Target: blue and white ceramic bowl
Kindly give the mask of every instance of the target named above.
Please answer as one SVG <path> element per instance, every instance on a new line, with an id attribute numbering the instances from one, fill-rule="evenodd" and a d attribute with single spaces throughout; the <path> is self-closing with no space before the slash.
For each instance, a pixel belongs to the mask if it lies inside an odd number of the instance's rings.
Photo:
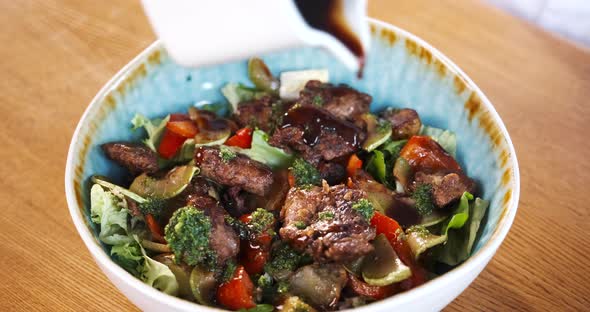
<path id="1" fill-rule="evenodd" d="M 405 293 L 356 309 L 360 311 L 431 311 L 440 310 L 460 294 L 484 268 L 505 237 L 515 217 L 519 196 L 519 172 L 515 152 L 505 126 L 490 102 L 477 86 L 454 64 L 441 53 L 419 38 L 398 28 L 376 20 L 370 20 L 372 43 L 367 59 L 364 78 L 360 80 L 323 50 L 309 47 L 269 54 L 262 57 L 273 72 L 310 68 L 328 68 L 331 82 L 346 83 L 373 96 L 372 108 L 377 111 L 389 106 L 414 108 L 425 124 L 454 131 L 458 138 L 458 159 L 468 174 L 479 182 L 483 192 L 482 197 L 492 201 L 481 237 L 476 244 L 474 254 L 465 262 L 449 272 Z M 65 183 L 67 200 L 74 224 L 97 263 L 114 284 L 135 304 L 144 310 L 163 311 L 212 311 L 217 309 L 202 306 L 167 295 L 142 283 L 113 262 L 97 238 L 96 227 L 90 222 L 88 177 L 98 174 L 116 178 L 123 174 L 105 158 L 98 147 L 101 143 L 117 140 L 138 140 L 137 135 L 130 131 L 130 120 L 136 112 L 151 117 L 161 116 L 171 112 L 184 112 L 189 106 L 202 101 L 214 102 L 223 100 L 219 87 L 230 81 L 248 82 L 245 61 L 195 69 L 179 67 L 170 59 L 160 43 L 156 42 L 140 54 L 111 79 L 92 101 L 82 117 L 72 138 L 66 165 Z"/>

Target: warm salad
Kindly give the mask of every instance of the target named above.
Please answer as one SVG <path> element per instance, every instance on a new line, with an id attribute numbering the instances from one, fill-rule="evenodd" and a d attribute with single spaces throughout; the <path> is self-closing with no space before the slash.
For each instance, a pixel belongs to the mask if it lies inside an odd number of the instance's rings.
<path id="1" fill-rule="evenodd" d="M 244 311 L 318 311 L 351 308 L 386 298 L 420 285 L 469 258 L 488 203 L 477 197 L 476 182 L 468 177 L 454 157 L 458 140 L 452 132 L 423 125 L 417 112 L 406 108 L 370 113 L 371 96 L 344 85 L 330 85 L 328 72 L 324 70 L 284 72 L 276 79 L 260 59 L 251 59 L 247 65 L 252 87 L 231 83 L 221 89 L 228 104 L 208 104 L 152 120 L 138 114 L 131 121 L 133 131 L 146 131 L 143 142 L 114 142 L 101 145 L 105 156 L 128 170 L 128 184 L 114 185 L 105 177 L 93 176 L 90 194 L 92 221 L 99 225 L 99 238 L 109 249 L 113 259 L 131 274 L 163 292 L 205 305 Z"/>

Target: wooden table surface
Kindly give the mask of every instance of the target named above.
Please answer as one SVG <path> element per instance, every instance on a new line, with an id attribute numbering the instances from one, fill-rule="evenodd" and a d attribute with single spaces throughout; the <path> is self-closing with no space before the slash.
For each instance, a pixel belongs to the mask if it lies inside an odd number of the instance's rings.
<path id="1" fill-rule="evenodd" d="M 429 41 L 463 68 L 489 97 L 504 120 L 515 144 L 521 170 L 522 190 L 518 214 L 509 235 L 485 270 L 467 290 L 447 308 L 451 311 L 505 310 L 590 310 L 590 222 L 588 197 L 590 188 L 590 145 L 587 141 L 590 131 L 590 53 L 475 1 L 395 0 L 371 0 L 370 15 L 398 25 Z M 0 311 L 21 310 L 46 310 L 55 311 L 78 310 L 116 311 L 136 309 L 107 279 L 94 263 L 71 222 L 64 195 L 63 176 L 68 145 L 77 122 L 90 100 L 105 82 L 134 56 L 155 40 L 138 1 L 21 0 L 0 1 L 0 129 L 0 186 Z"/>

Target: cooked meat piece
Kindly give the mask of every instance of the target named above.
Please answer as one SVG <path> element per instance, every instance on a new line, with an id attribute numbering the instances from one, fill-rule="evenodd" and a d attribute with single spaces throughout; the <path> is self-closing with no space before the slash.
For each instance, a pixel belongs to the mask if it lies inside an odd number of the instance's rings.
<path id="1" fill-rule="evenodd" d="M 225 223 L 225 211 L 218 205 L 208 211 L 212 223 L 212 227 L 210 237 L 210 246 L 217 254 L 217 259 L 219 264 L 224 264 L 226 260 L 237 256 L 239 249 L 239 237 L 230 226 Z"/>
<path id="2" fill-rule="evenodd" d="M 258 195 L 263 196 L 267 195 L 273 183 L 273 174 L 270 168 L 259 162 L 255 161 L 244 155 L 231 152 L 227 155 L 223 155 L 222 150 L 218 147 L 209 147 L 206 146 L 198 148 L 195 152 L 195 164 L 201 168 L 200 175 L 227 186 L 236 186 L 248 192 Z"/>
<path id="3" fill-rule="evenodd" d="M 315 264 L 302 267 L 296 271 L 294 275 L 290 278 L 290 292 L 301 297 L 303 301 L 321 309 L 333 310 L 336 306 L 339 300 L 343 288 L 346 284 L 348 280 L 347 274 L 345 270 L 341 265 L 335 264 Z"/>
<path id="4" fill-rule="evenodd" d="M 253 210 L 246 206 L 246 196 L 240 187 L 234 187 L 229 187 L 223 194 L 221 198 L 223 205 L 228 213 L 233 217 L 237 218 Z"/>
<path id="5" fill-rule="evenodd" d="M 369 242 L 376 236 L 375 231 L 363 217 L 351 207 L 361 199 L 366 197 L 365 192 L 357 189 L 350 189 L 343 185 L 329 186 L 325 181 L 323 187 L 313 187 L 308 189 L 294 188 L 290 190 L 281 213 L 284 219 L 284 223 L 280 231 L 281 238 L 290 243 L 293 247 L 311 254 L 316 261 L 323 262 L 337 262 L 341 263 L 353 260 L 370 252 L 373 248 Z"/>
<path id="6" fill-rule="evenodd" d="M 205 178 L 201 176 L 195 176 L 191 181 L 191 182 L 185 189 L 182 194 L 186 200 L 189 195 L 205 195 L 213 197 L 218 197 L 218 189 L 217 191 L 218 186 L 212 181 Z"/>
<path id="7" fill-rule="evenodd" d="M 392 139 L 396 140 L 407 139 L 419 133 L 421 126 L 421 121 L 418 114 L 415 110 L 406 108 L 404 109 L 393 109 L 387 110 L 383 113 L 383 117 L 387 120 L 391 122 L 392 126 Z"/>
<path id="8" fill-rule="evenodd" d="M 139 208 L 138 203 L 133 200 L 132 200 L 127 197 L 125 197 L 125 198 L 129 212 L 132 216 L 142 216 L 142 214 Z"/>
<path id="9" fill-rule="evenodd" d="M 157 154 L 147 147 L 139 144 L 119 142 L 102 144 L 102 148 L 107 157 L 128 169 L 134 175 L 145 172 L 150 173 L 155 173 L 158 169 Z"/>
<path id="10" fill-rule="evenodd" d="M 299 103 L 303 105 L 308 105 L 321 106 L 335 116 L 341 119 L 353 121 L 359 115 L 368 112 L 372 98 L 369 94 L 362 93 L 345 85 L 341 85 L 335 86 L 328 83 L 322 83 L 316 80 L 311 80 L 306 84 L 304 89 L 300 92 Z"/>
<path id="11" fill-rule="evenodd" d="M 416 186 L 422 184 L 430 184 L 432 188 L 433 197 L 435 205 L 439 207 L 443 207 L 460 198 L 465 191 L 472 193 L 475 191 L 476 185 L 474 181 L 462 173 L 431 173 L 417 172 L 414 177 L 413 185 Z"/>
<path id="12" fill-rule="evenodd" d="M 195 207 L 204 211 L 206 215 L 210 218 L 212 226 L 209 241 L 210 246 L 217 253 L 217 263 L 222 266 L 228 259 L 233 258 L 239 253 L 239 237 L 230 226 L 225 223 L 225 218 L 226 212 L 215 199 L 207 195 L 198 195 L 194 194 L 189 196 L 187 204 Z"/>
<path id="13" fill-rule="evenodd" d="M 210 196 L 206 195 L 205 195 L 192 194 L 187 197 L 187 200 L 185 205 L 190 206 L 192 206 L 204 209 L 207 207 L 212 207 L 217 205 L 218 201 L 214 198 Z"/>
<path id="14" fill-rule="evenodd" d="M 317 166 L 320 160 L 330 160 L 349 155 L 357 150 L 367 135 L 352 123 L 334 118 L 325 110 L 309 106 L 299 106 L 291 109 L 284 115 L 282 126 L 275 131 L 269 142 L 272 145 L 284 148 L 292 149 L 302 154 L 303 158 L 312 164 Z"/>
<path id="15" fill-rule="evenodd" d="M 255 128 L 257 127 L 267 132 L 270 130 L 272 122 L 273 111 L 272 104 L 274 99 L 270 96 L 265 96 L 261 98 L 249 101 L 245 101 L 238 104 L 236 113 L 233 117 L 239 125 L 241 127 L 250 127 Z"/>
<path id="16" fill-rule="evenodd" d="M 327 181 L 331 185 L 342 183 L 346 177 L 346 170 L 344 166 L 340 164 L 332 162 L 323 162 L 319 164 L 318 169 L 320 173 L 322 179 Z"/>
<path id="17" fill-rule="evenodd" d="M 266 196 L 261 196 L 249 194 L 249 195 L 246 199 L 248 210 L 249 211 L 253 210 L 260 207 L 266 210 L 271 211 L 278 211 L 282 208 L 285 201 L 286 196 L 290 188 L 288 181 L 288 170 L 280 170 L 273 173 L 274 178 L 274 182 L 268 195 Z"/>

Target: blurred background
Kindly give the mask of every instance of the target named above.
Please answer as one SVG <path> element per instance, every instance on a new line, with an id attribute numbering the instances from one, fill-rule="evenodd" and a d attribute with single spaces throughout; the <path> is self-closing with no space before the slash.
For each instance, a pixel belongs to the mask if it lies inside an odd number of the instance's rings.
<path id="1" fill-rule="evenodd" d="M 590 49 L 590 0 L 485 0 L 488 2 L 514 15 L 522 18 L 558 35 L 566 38 Z"/>

